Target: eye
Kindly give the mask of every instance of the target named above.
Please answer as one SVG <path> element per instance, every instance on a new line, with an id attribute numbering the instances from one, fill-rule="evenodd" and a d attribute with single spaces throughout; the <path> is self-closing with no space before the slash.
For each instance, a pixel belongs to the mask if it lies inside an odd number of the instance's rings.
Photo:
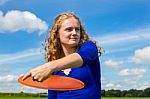
<path id="1" fill-rule="evenodd" d="M 78 27 L 74 29 L 77 31 L 75 32 L 79 32 L 80 30 L 80 28 Z"/>
<path id="2" fill-rule="evenodd" d="M 70 32 L 74 29 L 70 27 L 69 27 L 65 29 L 65 31 Z"/>

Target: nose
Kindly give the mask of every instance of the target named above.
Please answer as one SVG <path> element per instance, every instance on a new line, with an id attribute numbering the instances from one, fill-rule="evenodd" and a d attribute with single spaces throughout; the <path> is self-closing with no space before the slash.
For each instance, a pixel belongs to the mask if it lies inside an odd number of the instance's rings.
<path id="1" fill-rule="evenodd" d="M 73 28 L 72 35 L 77 35 L 77 31 L 74 29 Z"/>

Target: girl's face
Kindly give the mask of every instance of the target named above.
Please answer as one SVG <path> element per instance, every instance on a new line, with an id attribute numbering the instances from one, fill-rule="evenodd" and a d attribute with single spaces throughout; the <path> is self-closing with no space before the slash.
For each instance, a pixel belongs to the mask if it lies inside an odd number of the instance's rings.
<path id="1" fill-rule="evenodd" d="M 76 47 L 78 44 L 80 40 L 80 33 L 81 35 L 80 30 L 80 24 L 78 20 L 73 17 L 72 17 L 70 18 L 69 18 L 63 21 L 59 30 L 59 33 L 58 38 L 60 38 L 60 41 L 63 46 L 74 47 Z"/>

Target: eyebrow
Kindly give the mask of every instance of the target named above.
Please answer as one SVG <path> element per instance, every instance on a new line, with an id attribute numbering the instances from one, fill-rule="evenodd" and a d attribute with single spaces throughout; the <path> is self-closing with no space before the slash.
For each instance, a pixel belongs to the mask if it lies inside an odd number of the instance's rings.
<path id="1" fill-rule="evenodd" d="M 68 26 L 66 27 L 63 28 L 71 28 L 73 27 L 71 26 Z M 72 28 L 81 28 L 79 27 L 81 26 L 78 27 L 79 26 L 75 27 Z"/>

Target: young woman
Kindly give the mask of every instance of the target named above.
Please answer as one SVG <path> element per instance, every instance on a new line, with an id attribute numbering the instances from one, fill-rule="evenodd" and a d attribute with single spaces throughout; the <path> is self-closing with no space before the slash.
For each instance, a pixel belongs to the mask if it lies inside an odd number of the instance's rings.
<path id="1" fill-rule="evenodd" d="M 48 78 L 51 74 L 57 75 L 66 76 L 78 79 L 85 83 L 85 87 L 83 88 L 78 90 L 68 91 L 60 91 L 48 90 L 48 99 L 96 99 L 100 99 L 101 95 L 101 91 L 100 70 L 100 65 L 98 51 L 99 53 L 98 48 L 94 42 L 89 38 L 84 29 L 79 18 L 72 13 L 64 13 L 57 16 L 51 29 L 48 37 L 45 44 L 45 50 L 46 54 L 45 55 L 48 62 L 36 68 L 31 70 L 30 72 L 25 75 L 23 79 L 25 79 L 29 76 L 32 76 L 35 81 L 42 81 Z"/>

